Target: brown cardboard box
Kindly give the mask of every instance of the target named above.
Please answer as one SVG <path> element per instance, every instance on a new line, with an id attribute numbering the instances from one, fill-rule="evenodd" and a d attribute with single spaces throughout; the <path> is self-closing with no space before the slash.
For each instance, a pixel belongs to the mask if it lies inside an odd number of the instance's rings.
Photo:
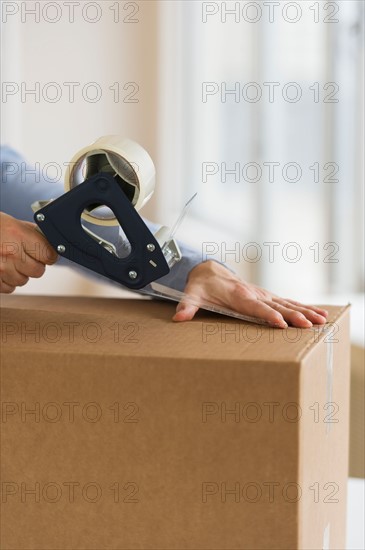
<path id="1" fill-rule="evenodd" d="M 2 549 L 53 550 L 191 549 L 198 550 L 295 550 L 344 549 L 348 459 L 349 347 L 348 308 L 330 307 L 332 323 L 324 330 L 275 330 L 201 312 L 194 321 L 184 324 L 172 324 L 173 304 L 161 302 L 122 300 L 27 297 L 10 296 L 3 299 L 1 376 L 2 382 Z"/>
<path id="2" fill-rule="evenodd" d="M 350 442 L 349 465 L 349 473 L 351 477 L 365 478 L 365 351 L 363 347 L 351 345 L 351 370 L 350 413 Z"/>

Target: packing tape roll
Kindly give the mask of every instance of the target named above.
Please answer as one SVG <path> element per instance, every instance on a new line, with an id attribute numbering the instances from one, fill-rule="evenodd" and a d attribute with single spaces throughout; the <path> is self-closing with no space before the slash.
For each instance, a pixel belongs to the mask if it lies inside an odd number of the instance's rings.
<path id="1" fill-rule="evenodd" d="M 153 194 L 155 186 L 155 168 L 152 160 L 148 153 L 137 143 L 129 139 L 111 135 L 102 137 L 90 145 L 82 149 L 74 155 L 67 169 L 65 179 L 65 192 L 69 191 L 89 177 L 101 172 L 106 172 L 116 176 L 126 194 L 137 211 L 144 206 Z M 84 211 L 82 215 L 83 219 L 94 224 L 108 226 L 120 225 L 111 209 L 106 206 L 94 206 Z"/>

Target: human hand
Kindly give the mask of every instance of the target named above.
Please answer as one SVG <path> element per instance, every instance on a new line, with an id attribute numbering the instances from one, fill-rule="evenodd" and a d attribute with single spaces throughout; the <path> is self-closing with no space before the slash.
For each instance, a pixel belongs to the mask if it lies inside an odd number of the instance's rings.
<path id="1" fill-rule="evenodd" d="M 258 318 L 268 322 L 272 326 L 285 329 L 289 324 L 295 327 L 308 328 L 315 324 L 325 324 L 328 312 L 318 307 L 305 305 L 292 300 L 283 299 L 255 285 L 242 281 L 222 265 L 214 261 L 206 261 L 193 268 L 189 274 L 187 283 L 184 292 L 189 295 L 203 302 L 207 301 L 233 310 L 244 315 Z M 178 304 L 173 321 L 190 321 L 200 308 L 183 300 Z"/>
<path id="2" fill-rule="evenodd" d="M 51 265 L 56 262 L 58 255 L 50 245 L 42 234 L 36 229 L 36 225 L 32 223 L 18 220 L 4 213 L 0 212 L 0 293 L 12 293 L 17 286 L 22 286 L 26 284 L 30 277 L 39 278 L 44 274 L 46 265 Z"/>

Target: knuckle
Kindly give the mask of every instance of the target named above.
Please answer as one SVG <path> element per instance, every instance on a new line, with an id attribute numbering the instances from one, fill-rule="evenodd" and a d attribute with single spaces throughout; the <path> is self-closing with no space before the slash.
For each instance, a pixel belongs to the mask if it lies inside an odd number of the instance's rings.
<path id="1" fill-rule="evenodd" d="M 306 319 L 305 315 L 302 313 L 298 311 L 294 311 L 292 315 L 294 319 L 301 320 Z"/>
<path id="2" fill-rule="evenodd" d="M 45 260 L 47 265 L 52 265 L 57 261 L 58 257 L 58 255 L 53 248 L 49 245 L 48 244 L 45 250 Z"/>
<path id="3" fill-rule="evenodd" d="M 247 288 L 243 283 L 239 281 L 235 281 L 233 284 L 233 289 L 232 291 L 234 296 L 239 297 L 248 297 L 250 296 L 250 292 Z"/>
<path id="4" fill-rule="evenodd" d="M 243 292 L 243 290 L 242 285 L 238 282 L 234 282 L 232 291 L 234 295 L 238 296 L 237 295 L 241 296 Z"/>
<path id="5" fill-rule="evenodd" d="M 196 267 L 198 271 L 203 271 L 207 276 L 212 275 L 214 275 L 217 271 L 218 263 L 212 260 L 207 260 L 197 265 Z"/>
<path id="6" fill-rule="evenodd" d="M 10 294 L 14 292 L 16 287 L 12 287 L 7 285 L 6 287 L 2 286 L 1 287 L 1 293 L 8 294 Z"/>
<path id="7" fill-rule="evenodd" d="M 19 280 L 16 285 L 21 287 L 27 284 L 29 280 L 29 277 L 24 277 L 20 279 Z"/>
<path id="8" fill-rule="evenodd" d="M 43 264 L 39 263 L 32 269 L 31 277 L 36 278 L 38 278 L 42 277 L 45 272 L 46 268 L 47 267 Z"/>

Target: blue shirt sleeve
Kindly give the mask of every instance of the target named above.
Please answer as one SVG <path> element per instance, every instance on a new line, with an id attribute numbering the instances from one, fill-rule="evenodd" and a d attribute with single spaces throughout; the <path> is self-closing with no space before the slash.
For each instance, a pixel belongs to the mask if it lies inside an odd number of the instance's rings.
<path id="1" fill-rule="evenodd" d="M 20 220 L 33 221 L 32 203 L 38 200 L 48 200 L 56 198 L 63 193 L 63 183 L 47 176 L 38 164 L 32 166 L 17 152 L 7 146 L 0 146 L 1 169 L 0 202 L 0 210 Z M 197 251 L 178 241 L 183 256 L 182 260 L 172 268 L 169 274 L 161 278 L 158 282 L 176 290 L 183 291 L 186 283 L 187 277 L 192 268 L 202 262 L 202 255 Z M 103 238 L 115 244 L 118 240 L 119 232 L 118 227 L 106 227 L 98 226 L 98 234 Z M 61 258 L 57 263 L 61 265 L 68 265 L 80 269 L 85 273 L 94 277 L 106 279 L 71 262 L 65 258 Z M 160 226 L 145 219 L 144 220 L 150 231 L 154 234 Z"/>

